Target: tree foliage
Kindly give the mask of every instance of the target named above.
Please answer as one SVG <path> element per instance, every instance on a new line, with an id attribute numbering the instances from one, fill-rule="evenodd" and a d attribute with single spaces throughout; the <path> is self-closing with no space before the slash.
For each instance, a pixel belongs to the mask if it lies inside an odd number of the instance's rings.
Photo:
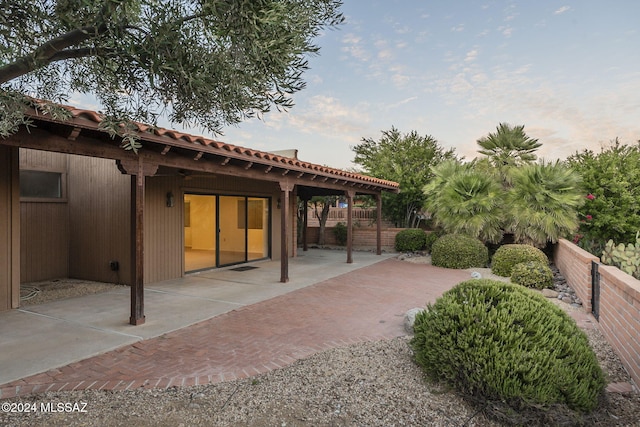
<path id="1" fill-rule="evenodd" d="M 492 176 L 474 168 L 472 164 L 463 164 L 450 160 L 441 163 L 433 168 L 434 178 L 429 185 L 424 186 L 424 192 L 427 197 L 425 207 L 434 217 L 435 223 L 443 228 L 447 233 L 462 234 L 476 238 L 486 242 L 496 243 L 501 240 L 503 233 L 502 227 L 503 221 L 503 189 L 497 180 Z"/>
<path id="2" fill-rule="evenodd" d="M 444 150 L 432 136 L 421 136 L 415 130 L 405 135 L 392 126 L 391 130 L 383 131 L 380 139 L 363 138 L 361 143 L 351 148 L 355 153 L 354 163 L 363 167 L 364 173 L 379 178 L 399 182 L 401 190 L 400 194 L 383 193 L 383 215 L 395 222 L 398 227 L 416 227 L 421 217 L 421 210 L 425 201 L 425 196 L 421 189 L 434 177 L 430 167 L 438 164 L 445 159 L 455 159 L 454 149 Z"/>
<path id="3" fill-rule="evenodd" d="M 561 238 L 568 237 L 579 227 L 579 221 L 577 213 L 584 200 L 580 176 L 574 171 L 559 162 L 549 163 L 530 164 L 513 171 L 513 184 L 507 193 L 506 202 L 506 230 L 513 234 L 515 242 L 529 244 L 539 247 L 544 247 L 547 242 L 555 243 Z"/>
<path id="4" fill-rule="evenodd" d="M 602 149 L 600 153 L 595 153 L 591 150 L 585 150 L 570 156 L 567 160 L 568 165 L 582 176 L 584 191 L 583 195 L 585 203 L 580 210 L 581 223 L 578 236 L 580 245 L 599 256 L 604 245 L 610 239 L 622 243 L 634 242 L 636 233 L 640 228 L 640 142 L 634 145 L 624 145 L 616 138 L 608 147 Z"/>
<path id="5" fill-rule="evenodd" d="M 490 145 L 487 141 L 480 153 L 485 154 L 489 153 L 488 147 L 494 147 L 494 156 L 464 164 L 453 161 L 443 162 L 431 169 L 435 177 L 423 190 L 426 197 L 425 208 L 434 215 L 435 222 L 447 232 L 465 234 L 482 240 L 487 243 L 499 243 L 505 233 L 513 234 L 515 242 L 543 247 L 549 242 L 555 242 L 562 237 L 567 237 L 579 227 L 577 211 L 583 200 L 579 175 L 560 163 L 534 163 L 535 151 L 541 144 L 523 135 L 523 126 L 512 127 L 501 124 Z M 517 138 L 507 138 L 516 134 Z"/>
<path id="6" fill-rule="evenodd" d="M 21 113 L 30 101 L 25 95 L 63 103 L 71 93 L 93 93 L 103 106 L 114 131 L 129 119 L 154 124 L 159 114 L 167 113 L 171 122 L 199 126 L 218 133 L 223 125 L 238 123 L 243 119 L 267 112 L 272 108 L 287 109 L 294 105 L 290 95 L 305 87 L 302 74 L 308 67 L 307 56 L 320 50 L 312 41 L 323 28 L 338 25 L 344 19 L 339 12 L 341 0 L 197 0 L 0 0 L 0 134 L 9 134 L 26 121 Z"/>
<path id="7" fill-rule="evenodd" d="M 510 180 L 510 173 L 512 169 L 535 161 L 537 157 L 534 153 L 542 144 L 536 139 L 530 138 L 524 131 L 524 125 L 512 126 L 506 123 L 500 123 L 497 127 L 495 133 L 491 133 L 476 141 L 480 147 L 478 152 L 488 157 L 489 161 L 497 170 L 500 174 L 505 184 L 508 185 Z"/>

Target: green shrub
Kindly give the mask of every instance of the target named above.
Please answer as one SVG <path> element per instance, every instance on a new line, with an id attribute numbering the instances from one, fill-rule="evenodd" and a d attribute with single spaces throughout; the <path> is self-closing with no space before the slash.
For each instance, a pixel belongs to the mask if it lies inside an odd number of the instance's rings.
<path id="1" fill-rule="evenodd" d="M 488 248 L 479 240 L 468 236 L 456 234 L 448 234 L 439 238 L 433 243 L 431 252 L 432 260 L 432 265 L 447 268 L 462 269 L 474 267 L 481 268 L 486 266 L 488 262 Z"/>
<path id="2" fill-rule="evenodd" d="M 510 277 L 513 267 L 517 264 L 530 261 L 537 261 L 548 266 L 548 258 L 541 250 L 532 246 L 523 244 L 507 244 L 498 248 L 492 259 L 492 273 L 504 277 Z"/>
<path id="3" fill-rule="evenodd" d="M 531 261 L 517 264 L 512 268 L 512 270 L 510 278 L 512 282 L 526 287 L 538 289 L 549 288 L 553 288 L 553 273 L 549 266 L 536 261 Z"/>
<path id="4" fill-rule="evenodd" d="M 430 379 L 455 387 L 466 398 L 481 405 L 493 416 L 517 425 L 538 424 L 544 418 L 544 424 L 559 425 L 562 421 L 572 420 L 597 407 L 605 383 L 603 374 L 586 336 L 566 313 L 536 292 L 518 285 L 487 279 L 473 279 L 458 284 L 416 316 L 414 328 L 415 335 L 411 342 L 416 360 Z"/>
<path id="5" fill-rule="evenodd" d="M 412 252 L 421 250 L 425 248 L 426 240 L 426 233 L 421 229 L 417 229 L 405 229 L 397 233 L 395 239 L 395 247 L 396 251 L 401 252 Z"/>
<path id="6" fill-rule="evenodd" d="M 432 231 L 426 234 L 425 245 L 425 251 L 431 254 L 433 243 L 442 235 L 435 231 Z"/>
<path id="7" fill-rule="evenodd" d="M 334 226 L 333 231 L 334 235 L 336 238 L 337 243 L 342 246 L 346 245 L 347 239 L 347 228 L 345 224 L 341 222 L 339 222 Z"/>

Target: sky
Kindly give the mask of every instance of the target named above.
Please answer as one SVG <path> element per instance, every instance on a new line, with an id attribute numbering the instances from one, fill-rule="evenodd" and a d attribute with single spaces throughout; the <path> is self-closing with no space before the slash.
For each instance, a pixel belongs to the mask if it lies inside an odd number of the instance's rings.
<path id="1" fill-rule="evenodd" d="M 229 143 L 265 151 L 297 149 L 301 160 L 337 168 L 352 169 L 354 154 L 351 148 L 366 138 L 379 139 L 382 131 L 395 127 L 404 134 L 415 130 L 421 135 L 431 135 L 444 149 L 455 148 L 456 154 L 469 160 L 477 156 L 477 140 L 495 131 L 498 124 L 524 125 L 526 134 L 542 143 L 537 155 L 548 160 L 561 159 L 584 149 L 598 150 L 617 137 L 622 143 L 635 144 L 640 138 L 640 3 L 634 0 L 447 1 L 443 0 L 345 0 L 342 10 L 347 21 L 337 28 L 324 31 L 315 41 L 321 48 L 320 54 L 309 58 L 310 69 L 303 75 L 308 87 L 292 96 L 296 105 L 288 112 L 271 111 L 260 120 L 254 119 L 224 129 L 224 135 L 214 138 Z"/>

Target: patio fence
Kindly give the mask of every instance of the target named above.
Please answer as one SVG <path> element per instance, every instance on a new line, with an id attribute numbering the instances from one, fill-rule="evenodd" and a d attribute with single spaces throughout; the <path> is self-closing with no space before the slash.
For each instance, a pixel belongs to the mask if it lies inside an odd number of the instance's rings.
<path id="1" fill-rule="evenodd" d="M 600 263 L 598 258 L 569 241 L 563 239 L 558 243 L 554 256 L 555 263 L 571 287 L 582 301 L 585 309 L 596 314 L 600 330 L 620 358 L 625 368 L 632 378 L 636 386 L 640 386 L 640 281 L 612 266 L 608 266 Z M 594 286 L 596 290 L 594 299 Z"/>
<path id="2" fill-rule="evenodd" d="M 365 227 L 353 227 L 353 245 L 355 249 L 369 249 L 376 248 L 376 229 Z M 383 228 L 381 231 L 381 246 L 385 251 L 395 251 L 395 235 L 404 228 Z M 307 228 L 307 242 L 311 245 L 318 243 L 319 231 L 319 227 L 311 227 Z M 325 245 L 333 246 L 338 244 L 333 231 L 333 227 L 327 227 L 325 230 Z"/>
<path id="3" fill-rule="evenodd" d="M 371 226 L 375 227 L 376 219 L 376 208 L 352 208 L 352 221 L 360 226 L 364 227 Z M 328 227 L 332 227 L 339 222 L 347 223 L 347 208 L 331 207 L 329 213 L 326 225 Z M 313 208 L 308 208 L 308 223 L 309 227 L 319 227 L 319 220 Z M 383 220 L 384 227 L 386 228 L 393 227 L 393 224 Z"/>

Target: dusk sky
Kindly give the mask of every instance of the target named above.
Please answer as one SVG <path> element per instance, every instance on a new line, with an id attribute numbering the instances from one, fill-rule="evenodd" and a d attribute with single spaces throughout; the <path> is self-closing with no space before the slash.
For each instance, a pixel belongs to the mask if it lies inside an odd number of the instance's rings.
<path id="1" fill-rule="evenodd" d="M 383 131 L 395 126 L 404 134 L 414 130 L 423 135 L 431 135 L 445 148 L 455 147 L 457 153 L 469 160 L 476 156 L 478 139 L 494 131 L 500 122 L 525 126 L 525 132 L 543 144 L 537 154 L 547 159 L 563 158 L 586 147 L 595 150 L 617 137 L 625 144 L 634 144 L 640 137 L 640 2 L 633 0 L 518 1 L 370 0 L 346 0 L 342 9 L 347 22 L 337 29 L 327 31 L 315 41 L 321 48 L 320 55 L 309 59 L 311 69 L 305 75 L 308 87 L 294 96 L 295 106 L 289 113 L 271 112 L 261 120 L 250 120 L 236 127 L 229 127 L 216 139 L 265 151 L 298 148 L 300 159 L 337 168 L 352 168 L 354 154 L 350 147 L 359 143 L 363 137 L 378 139 Z"/>

